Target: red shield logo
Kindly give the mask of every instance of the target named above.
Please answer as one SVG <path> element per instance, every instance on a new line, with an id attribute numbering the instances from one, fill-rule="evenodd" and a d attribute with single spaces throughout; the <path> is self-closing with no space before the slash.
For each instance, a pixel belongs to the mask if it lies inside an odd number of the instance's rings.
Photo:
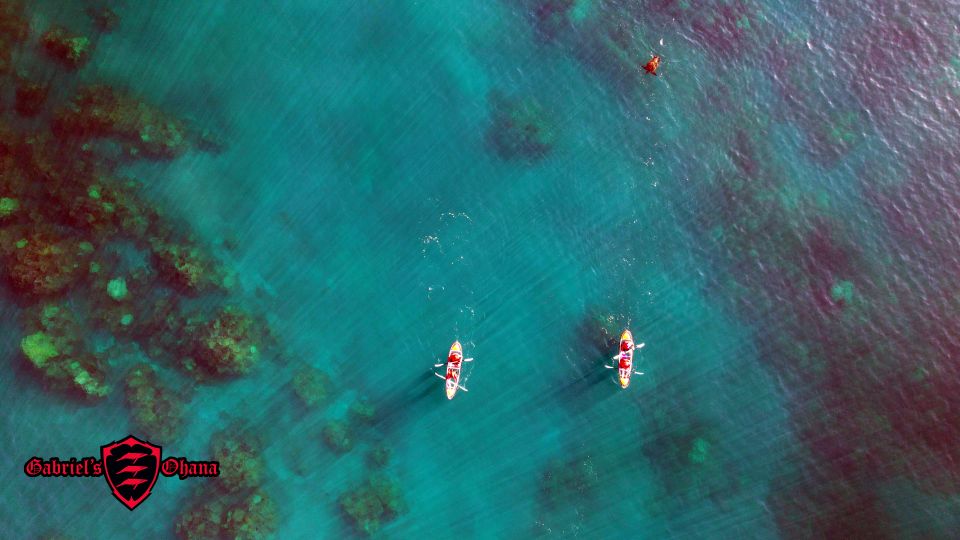
<path id="1" fill-rule="evenodd" d="M 125 439 L 101 446 L 101 460 L 104 475 L 113 495 L 131 511 L 148 498 L 157 479 L 161 460 L 161 447 L 140 440 L 130 435 Z"/>

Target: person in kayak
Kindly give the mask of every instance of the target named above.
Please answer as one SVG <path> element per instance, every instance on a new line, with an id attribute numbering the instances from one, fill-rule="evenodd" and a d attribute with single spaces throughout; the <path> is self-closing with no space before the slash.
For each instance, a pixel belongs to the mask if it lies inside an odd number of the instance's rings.
<path id="1" fill-rule="evenodd" d="M 645 346 L 645 342 L 638 345 L 637 347 L 634 342 L 629 340 L 623 340 L 620 342 L 619 353 L 612 358 L 616 363 L 611 365 L 605 365 L 606 368 L 611 369 L 618 368 L 622 370 L 632 370 L 632 358 L 634 351 Z M 642 372 L 636 372 L 642 375 Z"/>
<path id="2" fill-rule="evenodd" d="M 464 359 L 460 351 L 451 351 L 449 355 L 446 363 L 439 363 L 433 366 L 438 368 L 445 366 L 448 368 L 448 374 L 450 369 L 456 369 L 460 368 L 462 362 L 471 362 L 474 358 L 468 358 Z"/>
<path id="3" fill-rule="evenodd" d="M 625 340 L 620 343 L 619 366 L 620 369 L 630 369 L 632 360 L 633 342 L 631 341 Z"/>
<path id="4" fill-rule="evenodd" d="M 434 375 L 445 380 L 445 386 L 447 399 L 452 399 L 458 388 L 466 392 L 466 388 L 460 385 L 462 363 L 473 361 L 473 358 L 464 358 L 462 350 L 459 341 L 455 341 L 448 354 L 446 363 L 438 363 L 434 365 L 435 368 L 446 367 L 445 374 L 434 372 Z"/>
<path id="5" fill-rule="evenodd" d="M 456 371 L 460 366 L 462 358 L 462 354 L 457 351 L 453 351 L 448 357 L 447 380 L 455 379 Z"/>
<path id="6" fill-rule="evenodd" d="M 658 75 L 657 70 L 659 66 L 661 58 L 657 55 L 654 55 L 650 61 L 643 66 L 643 68 L 646 72 L 656 76 Z"/>

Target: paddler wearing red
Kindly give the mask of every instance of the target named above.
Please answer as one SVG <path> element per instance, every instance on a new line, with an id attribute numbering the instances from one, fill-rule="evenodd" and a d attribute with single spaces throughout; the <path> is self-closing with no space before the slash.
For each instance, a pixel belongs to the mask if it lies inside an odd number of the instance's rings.
<path id="1" fill-rule="evenodd" d="M 619 369 L 629 369 L 631 364 L 632 358 L 633 343 L 629 341 L 623 341 L 620 348 L 621 352 L 619 356 Z"/>
<path id="2" fill-rule="evenodd" d="M 661 58 L 657 55 L 655 55 L 642 67 L 646 72 L 656 76 L 658 75 L 657 70 L 659 66 Z"/>
<path id="3" fill-rule="evenodd" d="M 448 353 L 447 362 L 435 364 L 434 368 L 446 367 L 445 375 L 435 372 L 434 375 L 445 380 L 445 385 L 448 399 L 452 399 L 457 389 L 467 392 L 467 389 L 460 385 L 461 367 L 463 362 L 471 362 L 474 358 L 464 358 L 461 346 L 457 340 Z"/>
<path id="4" fill-rule="evenodd" d="M 616 362 L 612 365 L 603 365 L 608 369 L 613 369 L 626 370 L 633 373 L 632 360 L 633 354 L 636 350 L 644 347 L 645 343 L 636 344 L 631 340 L 625 339 L 620 341 L 618 353 L 610 359 Z M 643 375 L 643 372 L 636 371 L 636 374 Z"/>

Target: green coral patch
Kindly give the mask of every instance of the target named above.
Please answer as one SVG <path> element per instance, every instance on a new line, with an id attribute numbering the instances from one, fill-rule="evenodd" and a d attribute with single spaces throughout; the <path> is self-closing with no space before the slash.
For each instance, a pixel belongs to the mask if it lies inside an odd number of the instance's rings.
<path id="1" fill-rule="evenodd" d="M 123 299 L 128 295 L 128 291 L 125 279 L 120 276 L 109 281 L 107 285 L 107 291 L 110 297 L 118 301 Z"/>
<path id="2" fill-rule="evenodd" d="M 703 438 L 699 437 L 693 441 L 691 449 L 688 454 L 688 458 L 691 462 L 700 464 L 704 463 L 709 455 L 710 447 L 710 442 Z"/>
<path id="3" fill-rule="evenodd" d="M 19 207 L 19 202 L 17 199 L 6 197 L 2 197 L 0 200 L 0 217 L 6 217 L 14 213 Z"/>
<path id="4" fill-rule="evenodd" d="M 853 298 L 854 290 L 854 286 L 852 282 L 843 280 L 834 284 L 831 288 L 831 296 L 834 301 L 839 302 L 850 302 Z"/>
<path id="5" fill-rule="evenodd" d="M 41 367 L 51 358 L 58 356 L 59 352 L 52 338 L 44 332 L 38 332 L 25 337 L 21 341 L 21 350 L 34 365 Z"/>

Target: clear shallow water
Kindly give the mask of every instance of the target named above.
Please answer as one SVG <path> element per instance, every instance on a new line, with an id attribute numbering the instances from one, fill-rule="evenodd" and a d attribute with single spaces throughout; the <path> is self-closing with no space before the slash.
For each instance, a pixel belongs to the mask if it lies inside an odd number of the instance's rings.
<path id="1" fill-rule="evenodd" d="M 442 2 L 328 3 L 250 2 L 120 6 L 121 26 L 102 40 L 80 78 L 114 83 L 225 135 L 229 147 L 220 155 L 192 153 L 169 163 L 131 166 L 154 200 L 214 245 L 227 237 L 239 247 L 220 256 L 237 269 L 246 294 L 267 314 L 292 359 L 327 369 L 348 394 L 324 413 L 306 415 L 290 405 L 289 365 L 269 361 L 251 378 L 196 390 L 187 432 L 170 452 L 205 457 L 210 433 L 238 416 L 269 441 L 267 489 L 281 506 L 280 538 L 341 537 L 352 534 L 339 515 L 336 497 L 364 476 L 363 448 L 336 458 L 318 436 L 325 418 L 340 416 L 353 391 L 367 395 L 384 415 L 367 439 L 385 438 L 395 451 L 388 471 L 398 478 L 409 508 L 381 532 L 389 538 L 522 537 L 763 538 L 869 534 L 871 521 L 900 537 L 949 537 L 957 516 L 954 485 L 932 489 L 925 469 L 950 456 L 958 409 L 927 406 L 938 399 L 953 404 L 951 376 L 956 375 L 957 163 L 956 151 L 957 21 L 949 2 L 889 3 L 870 11 L 855 4 L 712 3 L 694 8 L 663 1 L 643 17 L 627 2 L 577 2 L 575 23 L 547 40 L 533 1 L 452 7 Z M 129 430 L 120 397 L 81 410 L 43 392 L 27 374 L 4 378 L 3 451 L 8 464 L 0 516 L 9 537 L 27 537 L 53 528 L 83 537 L 113 537 L 135 526 L 147 537 L 166 537 L 192 483 L 161 480 L 149 502 L 131 514 L 110 498 L 99 479 L 49 480 L 50 492 L 20 472 L 20 462 L 33 454 L 84 455 Z M 488 145 L 492 92 L 536 99 L 557 123 L 557 144 L 543 160 L 503 160 Z M 622 392 L 606 377 L 591 321 L 597 312 L 622 318 L 647 345 L 640 358 L 646 375 Z M 429 368 L 456 337 L 477 360 L 467 373 L 468 392 L 447 403 Z M 571 489 L 551 500 L 542 494 L 544 472 L 556 461 L 585 463 L 590 488 Z M 662 37 L 663 76 L 639 77 L 628 61 L 643 59 Z M 83 16 L 38 4 L 33 27 Z M 11 309 L 3 343 L 14 366 L 19 333 Z M 910 376 L 921 368 L 931 374 L 925 389 L 912 389 Z M 852 281 L 854 296 L 841 303 L 833 288 Z M 888 63 L 907 58 L 902 78 Z M 883 465 L 899 459 L 916 472 Z M 924 401 L 895 397 L 920 391 Z"/>

